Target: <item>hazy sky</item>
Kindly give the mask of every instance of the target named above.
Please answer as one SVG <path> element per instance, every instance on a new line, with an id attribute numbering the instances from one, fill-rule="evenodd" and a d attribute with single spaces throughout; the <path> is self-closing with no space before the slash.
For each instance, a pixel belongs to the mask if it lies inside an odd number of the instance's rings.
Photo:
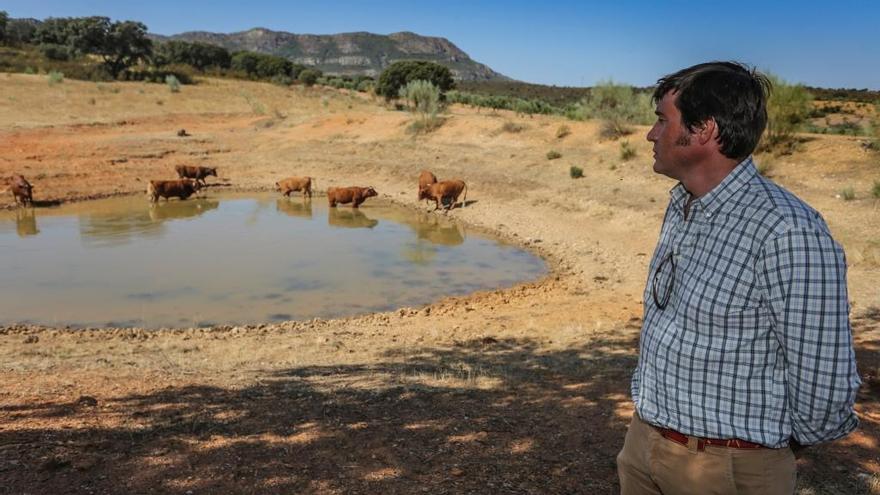
<path id="1" fill-rule="evenodd" d="M 151 32 L 165 35 L 197 30 L 229 33 L 259 27 L 302 34 L 329 34 L 358 31 L 386 34 L 402 31 L 445 37 L 476 60 L 514 79 L 543 84 L 587 86 L 606 79 L 642 86 L 652 85 L 659 76 L 689 65 L 715 59 L 733 59 L 768 70 L 791 82 L 824 87 L 850 87 L 880 90 L 880 0 L 796 1 L 789 0 L 669 1 L 658 0 L 572 1 L 471 0 L 463 1 L 249 0 L 186 1 L 148 0 L 142 2 L 87 0 L 2 0 L 0 7 L 14 17 L 56 17 L 102 15 L 118 20 L 137 20 L 146 24 Z"/>

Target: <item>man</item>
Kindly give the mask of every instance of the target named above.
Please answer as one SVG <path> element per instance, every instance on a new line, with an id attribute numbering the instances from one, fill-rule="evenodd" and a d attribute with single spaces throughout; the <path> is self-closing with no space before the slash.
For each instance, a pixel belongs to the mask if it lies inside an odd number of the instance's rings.
<path id="1" fill-rule="evenodd" d="M 660 79 L 654 93 L 657 121 L 646 136 L 654 146 L 654 171 L 680 182 L 673 188 L 651 265 L 644 295 L 644 315 L 639 360 L 631 382 L 635 413 L 617 462 L 623 494 L 793 494 L 795 485 L 795 448 L 844 437 L 859 424 L 852 408 L 859 383 L 852 345 L 844 254 L 818 213 L 789 192 L 759 175 L 751 157 L 767 122 L 766 97 L 771 88 L 767 77 L 736 63 L 714 62 L 693 66 Z"/>

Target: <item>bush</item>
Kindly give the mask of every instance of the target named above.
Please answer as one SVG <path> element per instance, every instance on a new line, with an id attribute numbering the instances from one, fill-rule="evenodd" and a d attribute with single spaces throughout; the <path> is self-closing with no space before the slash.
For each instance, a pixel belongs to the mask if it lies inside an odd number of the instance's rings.
<path id="1" fill-rule="evenodd" d="M 381 73 L 375 88 L 377 94 L 383 96 L 388 100 L 398 97 L 400 90 L 410 82 L 420 80 L 430 82 L 442 93 L 454 88 L 455 83 L 450 69 L 442 65 L 425 61 L 399 61 L 393 63 Z"/>
<path id="2" fill-rule="evenodd" d="M 53 70 L 48 73 L 48 83 L 51 85 L 62 83 L 64 79 L 64 74 L 60 72 Z"/>
<path id="3" fill-rule="evenodd" d="M 799 126 L 806 121 L 813 109 L 813 98 L 803 85 L 792 85 L 772 74 L 768 74 L 773 87 L 767 101 L 768 121 L 762 150 L 775 151 L 780 154 L 789 154 L 797 148 L 797 141 L 794 135 Z"/>
<path id="4" fill-rule="evenodd" d="M 313 86 L 318 80 L 321 75 L 320 71 L 313 69 L 305 69 L 300 72 L 297 78 L 299 82 L 309 87 Z"/>
<path id="5" fill-rule="evenodd" d="M 873 186 L 871 191 L 871 195 L 876 199 L 880 199 L 880 181 L 873 181 Z"/>
<path id="6" fill-rule="evenodd" d="M 171 93 L 176 93 L 180 91 L 180 83 L 176 76 L 171 74 L 165 76 L 165 82 L 169 89 Z"/>
<path id="7" fill-rule="evenodd" d="M 623 161 L 627 161 L 633 158 L 637 155 L 636 149 L 630 145 L 629 141 L 622 141 L 620 144 L 620 156 Z"/>
<path id="8" fill-rule="evenodd" d="M 66 45 L 52 44 L 39 44 L 39 50 L 47 59 L 55 61 L 67 61 L 74 57 L 74 55 L 70 49 Z"/>
<path id="9" fill-rule="evenodd" d="M 561 153 L 558 152 L 554 150 L 551 150 L 547 152 L 546 156 L 547 160 L 553 160 L 558 159 L 562 157 Z"/>
<path id="10" fill-rule="evenodd" d="M 406 101 L 412 111 L 423 116 L 430 115 L 435 115 L 439 112 L 440 90 L 428 80 L 416 80 L 408 83 L 399 90 L 399 97 Z"/>
<path id="11" fill-rule="evenodd" d="M 654 120 L 654 111 L 649 93 L 636 93 L 633 87 L 626 85 L 619 85 L 610 80 L 599 84 L 590 89 L 590 94 L 579 103 L 566 109 L 566 115 L 575 120 L 596 119 L 601 119 L 603 122 L 600 134 L 603 138 L 614 139 L 633 133 L 628 124 L 648 125 Z"/>
<path id="12" fill-rule="evenodd" d="M 851 187 L 846 187 L 841 191 L 840 196 L 843 200 L 848 201 L 855 199 L 855 193 L 853 188 Z"/>
<path id="13" fill-rule="evenodd" d="M 571 134 L 571 131 L 568 125 L 563 124 L 558 127 L 555 134 L 557 139 L 561 139 Z"/>
<path id="14" fill-rule="evenodd" d="M 579 167 L 573 166 L 571 166 L 569 171 L 571 179 L 575 179 L 582 178 L 583 176 L 583 169 Z"/>
<path id="15" fill-rule="evenodd" d="M 357 83 L 356 90 L 360 92 L 369 92 L 374 89 L 374 82 L 368 79 L 364 79 Z"/>

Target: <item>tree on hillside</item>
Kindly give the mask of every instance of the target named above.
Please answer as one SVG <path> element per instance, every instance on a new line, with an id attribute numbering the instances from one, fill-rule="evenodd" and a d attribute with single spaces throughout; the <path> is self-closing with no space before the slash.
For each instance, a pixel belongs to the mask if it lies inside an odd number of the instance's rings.
<path id="1" fill-rule="evenodd" d="M 153 62 L 158 66 L 173 64 L 187 64 L 198 70 L 203 71 L 210 67 L 229 68 L 231 63 L 231 55 L 225 48 L 218 46 L 204 43 L 179 41 L 174 40 L 157 45 L 154 50 Z"/>
<path id="2" fill-rule="evenodd" d="M 132 21 L 114 22 L 109 28 L 97 53 L 102 56 L 105 65 L 111 74 L 115 78 L 124 70 L 142 61 L 147 61 L 152 53 L 152 41 L 146 37 L 147 28 L 143 23 Z"/>
<path id="3" fill-rule="evenodd" d="M 78 18 L 49 18 L 38 27 L 34 39 L 42 45 L 56 45 L 65 46 L 75 55 L 93 54 L 102 57 L 105 66 L 113 77 L 117 77 L 122 71 L 139 62 L 147 60 L 152 51 L 152 43 L 146 36 L 147 28 L 143 23 L 132 21 L 123 21 L 111 22 L 108 17 L 94 16 Z"/>
<path id="4" fill-rule="evenodd" d="M 2 44 L 15 46 L 32 43 L 37 28 L 36 23 L 28 19 L 9 19 L 5 27 Z"/>
<path id="5" fill-rule="evenodd" d="M 398 97 L 400 89 L 410 82 L 418 80 L 429 81 L 443 93 L 456 87 L 450 69 L 442 65 L 425 61 L 399 61 L 392 64 L 380 74 L 376 87 L 376 94 L 384 96 L 387 100 Z"/>

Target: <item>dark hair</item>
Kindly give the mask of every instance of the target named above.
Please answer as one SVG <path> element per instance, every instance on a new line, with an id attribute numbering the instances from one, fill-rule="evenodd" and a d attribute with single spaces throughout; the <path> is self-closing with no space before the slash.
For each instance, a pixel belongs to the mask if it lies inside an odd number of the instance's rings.
<path id="1" fill-rule="evenodd" d="M 742 160 L 754 151 L 766 126 L 767 120 L 766 102 L 772 87 L 768 77 L 739 63 L 715 61 L 696 65 L 660 78 L 653 94 L 655 104 L 672 90 L 677 93 L 676 106 L 681 113 L 683 125 L 692 132 L 702 123 L 713 118 L 718 126 L 718 141 L 721 146 L 720 153 L 729 158 Z"/>

